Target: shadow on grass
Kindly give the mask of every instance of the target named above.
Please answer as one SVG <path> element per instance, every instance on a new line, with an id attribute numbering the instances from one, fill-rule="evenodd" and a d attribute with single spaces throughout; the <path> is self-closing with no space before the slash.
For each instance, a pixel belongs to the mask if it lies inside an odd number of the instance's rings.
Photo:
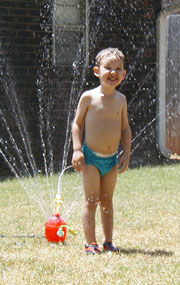
<path id="1" fill-rule="evenodd" d="M 164 250 L 159 250 L 159 249 L 151 251 L 150 250 L 136 249 L 120 249 L 120 253 L 128 255 L 133 254 L 131 255 L 135 254 L 139 254 L 153 256 L 165 256 L 169 257 L 173 255 L 173 252 Z"/>
<path id="2" fill-rule="evenodd" d="M 0 238 L 37 238 L 35 237 L 41 238 L 45 238 L 45 236 L 41 236 L 31 235 L 11 235 L 13 236 L 7 235 L 0 235 Z"/>
<path id="3" fill-rule="evenodd" d="M 133 255 L 137 254 L 153 256 L 155 257 L 160 256 L 164 256 L 169 257 L 173 255 L 173 252 L 164 250 L 159 250 L 159 249 L 151 251 L 150 250 L 136 249 L 131 248 L 129 249 L 124 249 L 120 248 L 119 253 L 121 253 L 127 255 Z M 0 235 L 0 238 L 32 238 L 38 237 L 34 235 L 16 235 L 12 236 L 4 235 Z M 37 238 L 45 238 L 45 236 L 40 236 Z"/>

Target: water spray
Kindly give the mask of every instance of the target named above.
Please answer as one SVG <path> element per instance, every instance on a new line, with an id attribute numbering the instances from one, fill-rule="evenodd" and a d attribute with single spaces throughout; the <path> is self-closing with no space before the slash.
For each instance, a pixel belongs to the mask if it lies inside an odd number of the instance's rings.
<path id="1" fill-rule="evenodd" d="M 50 242 L 57 242 L 55 243 L 62 242 L 62 243 L 66 240 L 67 229 L 69 233 L 73 235 L 76 235 L 76 233 L 71 227 L 66 225 L 66 223 L 62 217 L 60 215 L 60 210 L 63 203 L 62 197 L 60 192 L 61 186 L 61 181 L 62 177 L 66 170 L 67 170 L 73 167 L 71 166 L 67 166 L 69 167 L 64 168 L 59 177 L 58 181 L 58 185 L 57 192 L 55 200 L 55 205 L 54 209 L 55 213 L 49 218 L 48 219 L 45 224 L 45 233 L 46 239 Z"/>

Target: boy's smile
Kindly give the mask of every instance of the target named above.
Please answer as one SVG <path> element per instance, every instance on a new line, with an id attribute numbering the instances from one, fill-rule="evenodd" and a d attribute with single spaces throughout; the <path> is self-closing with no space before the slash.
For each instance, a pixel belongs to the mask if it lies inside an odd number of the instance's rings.
<path id="1" fill-rule="evenodd" d="M 111 82 L 115 82 L 118 81 L 119 77 L 118 78 L 116 69 L 111 69 L 113 70 L 109 70 L 108 73 L 109 73 L 108 80 L 113 81 Z"/>

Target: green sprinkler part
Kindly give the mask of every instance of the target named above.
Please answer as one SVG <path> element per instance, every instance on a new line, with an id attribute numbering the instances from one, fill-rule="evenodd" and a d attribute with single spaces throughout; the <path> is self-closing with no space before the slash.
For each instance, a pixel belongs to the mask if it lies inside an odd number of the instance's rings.
<path id="1" fill-rule="evenodd" d="M 57 236 L 62 237 L 64 236 L 64 230 L 63 232 L 62 228 L 66 228 L 69 232 L 70 234 L 75 235 L 78 233 L 73 230 L 73 229 L 66 225 L 62 225 L 58 228 L 60 229 L 57 231 Z"/>
<path id="2" fill-rule="evenodd" d="M 63 232 L 62 228 L 61 226 L 57 232 L 57 236 L 62 237 L 64 236 L 64 230 Z"/>

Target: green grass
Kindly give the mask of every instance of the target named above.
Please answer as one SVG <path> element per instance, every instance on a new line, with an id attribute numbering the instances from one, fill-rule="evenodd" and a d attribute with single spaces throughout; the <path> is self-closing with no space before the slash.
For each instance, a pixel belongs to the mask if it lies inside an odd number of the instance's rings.
<path id="1" fill-rule="evenodd" d="M 85 242 L 81 221 L 81 215 L 82 195 L 77 199 L 81 186 L 81 180 L 78 174 L 67 174 L 63 176 L 61 191 L 65 206 L 62 210 L 62 216 L 66 217 L 67 224 L 73 227 L 79 233 L 74 238 L 68 232 L 65 245 L 61 244 L 48 243 L 44 236 L 44 225 L 46 221 L 45 213 L 51 215 L 57 186 L 58 177 L 55 175 L 47 180 L 43 177 L 21 180 L 7 180 L 0 183 L 0 284 L 68 284 L 143 284 L 147 285 L 162 284 L 180 284 L 180 233 L 179 229 L 180 221 L 180 164 L 170 166 L 148 167 L 130 170 L 119 176 L 114 197 L 115 218 L 114 223 L 114 244 L 122 249 L 119 254 L 105 254 L 92 256 L 86 255 L 83 251 L 83 246 Z M 103 238 L 99 210 L 96 223 L 98 243 L 102 244 Z M 44 211 L 36 205 L 38 200 Z M 67 213 L 73 204 L 72 211 Z"/>

